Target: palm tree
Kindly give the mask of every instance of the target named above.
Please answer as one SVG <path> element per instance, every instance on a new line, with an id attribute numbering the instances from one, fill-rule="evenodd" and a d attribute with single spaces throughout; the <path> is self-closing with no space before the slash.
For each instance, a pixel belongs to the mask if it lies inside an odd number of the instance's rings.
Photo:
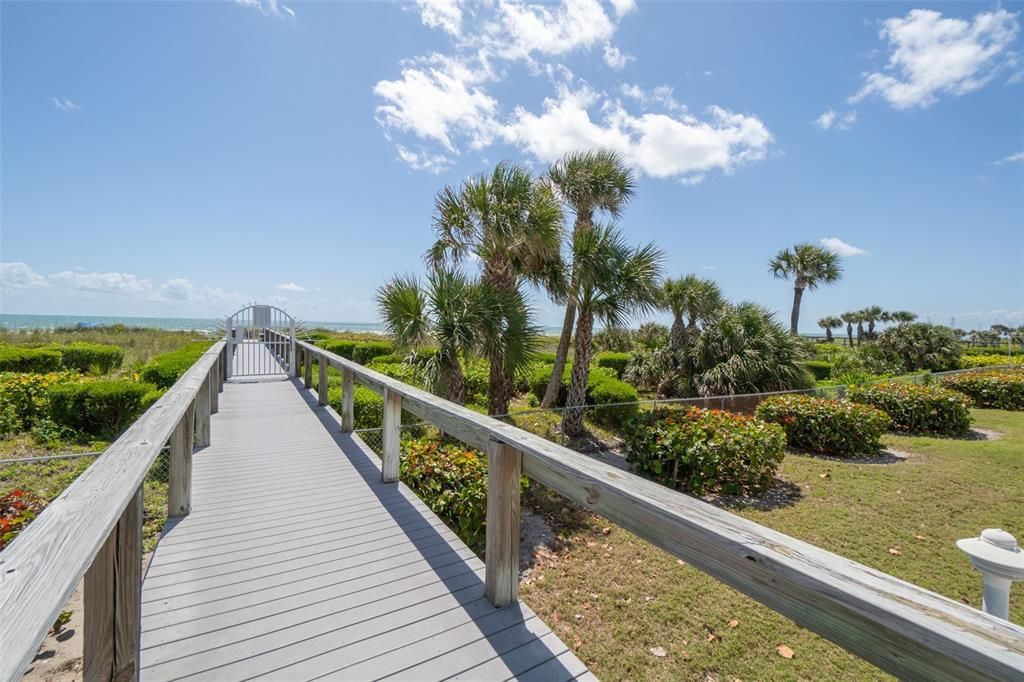
<path id="1" fill-rule="evenodd" d="M 842 274 L 842 267 L 838 254 L 808 243 L 804 243 L 780 251 L 769 263 L 770 271 L 776 279 L 794 279 L 794 297 L 791 315 L 790 333 L 797 336 L 801 300 L 805 289 L 814 290 L 821 284 L 832 284 L 839 280 Z"/>
<path id="2" fill-rule="evenodd" d="M 386 330 L 392 335 L 398 348 L 414 350 L 436 345 L 438 351 L 429 357 L 425 368 L 429 385 L 443 397 L 460 404 L 465 401 L 465 383 L 460 360 L 475 346 L 479 324 L 479 310 L 477 288 L 463 273 L 451 269 L 440 268 L 428 274 L 425 286 L 412 276 L 395 276 L 378 289 L 376 299 Z"/>
<path id="3" fill-rule="evenodd" d="M 861 311 L 864 318 L 868 325 L 867 332 L 867 338 L 871 339 L 875 339 L 875 325 L 877 321 L 882 320 L 886 317 L 886 312 L 880 306 L 874 305 L 866 308 Z"/>
<path id="4" fill-rule="evenodd" d="M 827 316 L 818 320 L 818 326 L 825 331 L 827 343 L 832 343 L 833 341 L 832 329 L 839 328 L 843 326 L 843 320 L 835 316 Z"/>
<path id="5" fill-rule="evenodd" d="M 854 311 L 849 312 L 845 312 L 840 315 L 840 318 L 842 322 L 846 323 L 847 329 L 848 347 L 853 347 L 854 342 L 853 337 L 853 323 L 858 322 L 858 313 Z"/>
<path id="6" fill-rule="evenodd" d="M 428 260 L 436 266 L 461 263 L 469 254 L 478 259 L 481 265 L 480 285 L 497 304 L 492 310 L 516 316 L 516 301 L 522 282 L 547 283 L 555 279 L 559 270 L 563 212 L 548 183 L 535 181 L 528 170 L 506 161 L 495 166 L 490 175 L 482 174 L 465 181 L 458 190 L 448 186 L 437 196 L 435 222 L 437 240 L 428 253 Z M 505 414 L 512 395 L 514 375 L 511 368 L 521 365 L 520 359 L 505 358 L 506 345 L 496 336 L 516 326 L 517 320 L 511 319 L 494 320 L 483 332 L 491 337 L 481 342 L 489 351 L 488 411 L 492 414 Z"/>
<path id="7" fill-rule="evenodd" d="M 677 353 L 683 352 L 689 340 L 696 331 L 698 322 L 708 319 L 723 303 L 721 291 L 715 282 L 691 274 L 684 277 L 665 280 L 662 286 L 661 297 L 663 306 L 672 312 L 674 319 L 670 334 L 670 348 Z"/>
<path id="8" fill-rule="evenodd" d="M 864 310 L 854 311 L 856 318 L 855 320 L 857 324 L 856 339 L 856 344 L 858 347 L 861 345 L 864 334 L 864 323 L 867 318 Z"/>
<path id="9" fill-rule="evenodd" d="M 633 196 L 636 182 L 634 174 L 620 155 L 609 150 L 600 149 L 567 154 L 549 168 L 547 176 L 561 199 L 576 216 L 572 238 L 593 228 L 595 211 L 603 211 L 613 218 L 618 218 L 623 208 Z M 555 290 L 556 299 L 565 301 L 566 308 L 552 375 L 542 401 L 542 407 L 551 407 L 557 401 L 576 316 L 578 288 L 574 263 L 570 267 L 563 291 Z"/>
<path id="10" fill-rule="evenodd" d="M 888 313 L 889 321 L 900 323 L 912 322 L 918 318 L 917 314 L 907 311 L 893 311 Z"/>
<path id="11" fill-rule="evenodd" d="M 633 314 L 649 312 L 657 306 L 659 299 L 659 283 L 663 253 L 651 243 L 631 250 L 618 230 L 610 226 L 598 226 L 575 234 L 573 241 L 574 276 L 577 286 L 577 302 L 578 318 L 576 322 L 574 354 L 570 383 L 562 424 L 563 434 L 577 435 L 583 432 L 583 408 L 586 398 L 592 347 L 593 324 L 595 316 L 608 326 L 620 326 Z"/>

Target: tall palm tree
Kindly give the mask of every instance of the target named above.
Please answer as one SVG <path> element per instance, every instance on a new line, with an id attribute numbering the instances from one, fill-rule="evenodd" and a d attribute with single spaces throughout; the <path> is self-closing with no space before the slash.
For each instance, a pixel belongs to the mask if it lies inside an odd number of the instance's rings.
<path id="1" fill-rule="evenodd" d="M 693 274 L 678 278 L 665 280 L 662 286 L 661 297 L 663 306 L 672 312 L 674 319 L 670 334 L 670 348 L 677 353 L 682 353 L 696 330 L 698 322 L 708 319 L 723 303 L 724 299 L 717 284 L 709 279 L 704 279 Z"/>
<path id="2" fill-rule="evenodd" d="M 867 319 L 865 310 L 854 311 L 856 326 L 856 344 L 859 348 L 861 344 L 865 333 L 864 327 L 864 323 Z"/>
<path id="3" fill-rule="evenodd" d="M 861 311 L 865 322 L 868 324 L 867 331 L 867 338 L 871 339 L 875 339 L 875 325 L 877 321 L 884 320 L 887 314 L 881 306 L 873 305 L 866 308 Z"/>
<path id="4" fill-rule="evenodd" d="M 634 174 L 619 154 L 605 149 L 569 153 L 549 168 L 547 176 L 560 198 L 576 216 L 571 239 L 593 228 L 595 211 L 601 211 L 613 218 L 618 218 L 623 208 L 633 196 L 636 182 Z M 542 407 L 551 407 L 557 401 L 576 316 L 578 288 L 574 262 L 569 269 L 563 290 L 554 292 L 556 300 L 565 300 L 566 308 L 552 375 L 542 401 Z"/>
<path id="5" fill-rule="evenodd" d="M 825 331 L 827 343 L 832 343 L 833 341 L 832 329 L 839 328 L 843 326 L 843 320 L 835 316 L 827 316 L 818 320 L 818 326 Z"/>
<path id="6" fill-rule="evenodd" d="M 481 174 L 466 181 L 457 189 L 447 186 L 437 197 L 435 203 L 435 224 L 437 240 L 428 253 L 428 260 L 436 266 L 459 263 L 472 254 L 481 264 L 480 286 L 496 301 L 503 301 L 492 309 L 512 317 L 492 321 L 483 332 L 491 337 L 480 342 L 489 352 L 488 410 L 492 414 L 505 414 L 511 397 L 514 377 L 513 368 L 522 364 L 518 358 L 505 358 L 509 346 L 496 337 L 517 325 L 516 302 L 522 282 L 548 283 L 559 271 L 562 224 L 562 210 L 548 182 L 537 182 L 527 169 L 502 161 L 488 174 Z"/>
<path id="7" fill-rule="evenodd" d="M 583 432 L 583 407 L 585 403 L 592 348 L 593 323 L 595 316 L 608 326 L 620 326 L 633 314 L 649 312 L 659 303 L 659 285 L 663 253 L 651 243 L 632 250 L 618 230 L 610 226 L 598 226 L 575 235 L 573 242 L 573 256 L 577 289 L 578 318 L 576 322 L 574 354 L 570 383 L 562 424 L 563 433 L 577 435 Z"/>
<path id="8" fill-rule="evenodd" d="M 840 318 L 842 322 L 846 323 L 847 331 L 848 347 L 853 347 L 854 343 L 853 330 L 853 324 L 858 321 L 858 313 L 854 310 L 849 312 L 845 312 L 840 315 Z"/>
<path id="9" fill-rule="evenodd" d="M 888 313 L 889 321 L 900 323 L 912 322 L 918 318 L 918 315 L 909 311 L 892 311 Z"/>
<path id="10" fill-rule="evenodd" d="M 792 279 L 794 283 L 794 297 L 791 315 L 790 333 L 797 336 L 801 300 L 805 290 L 815 290 L 819 285 L 836 283 L 843 273 L 840 258 L 836 253 L 808 243 L 803 243 L 780 251 L 769 263 L 770 271 L 776 279 Z"/>
<path id="11" fill-rule="evenodd" d="M 438 351 L 429 357 L 425 368 L 429 385 L 443 397 L 460 404 L 465 401 L 465 382 L 460 360 L 476 346 L 480 318 L 477 287 L 461 272 L 446 268 L 439 268 L 430 273 L 423 284 L 414 276 L 394 276 L 377 290 L 376 301 L 385 327 L 400 348 L 414 350 L 436 345 Z"/>

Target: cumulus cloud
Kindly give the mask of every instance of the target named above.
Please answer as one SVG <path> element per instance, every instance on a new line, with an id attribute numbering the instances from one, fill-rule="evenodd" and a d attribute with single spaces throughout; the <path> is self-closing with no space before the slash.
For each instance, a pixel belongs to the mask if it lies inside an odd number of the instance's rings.
<path id="1" fill-rule="evenodd" d="M 418 152 L 413 151 L 398 143 L 396 147 L 399 159 L 415 170 L 425 170 L 433 174 L 438 174 L 448 169 L 452 163 L 452 159 L 444 154 L 432 154 L 427 149 L 422 149 Z"/>
<path id="2" fill-rule="evenodd" d="M 50 96 L 50 99 L 55 108 L 67 112 L 79 109 L 80 107 L 74 102 L 68 99 Z"/>
<path id="3" fill-rule="evenodd" d="M 679 111 L 687 109 L 675 99 L 673 88 L 667 85 L 660 85 L 648 90 L 636 84 L 629 84 L 625 83 L 620 86 L 621 93 L 626 97 L 638 101 L 645 109 L 652 108 L 662 108 L 671 111 Z"/>
<path id="4" fill-rule="evenodd" d="M 625 53 L 610 43 L 605 43 L 603 50 L 603 56 L 605 64 L 614 71 L 621 71 L 630 62 L 636 58 Z"/>
<path id="5" fill-rule="evenodd" d="M 857 120 L 857 112 L 852 110 L 846 112 L 841 114 L 830 107 L 812 122 L 823 130 L 849 130 Z"/>
<path id="6" fill-rule="evenodd" d="M 1002 165 L 1019 162 L 1024 162 L 1024 150 L 1016 153 L 1009 155 L 1003 158 L 992 162 L 995 165 Z"/>
<path id="7" fill-rule="evenodd" d="M 92 272 L 63 271 L 49 276 L 51 280 L 67 289 L 79 292 L 135 296 L 151 295 L 155 293 L 153 283 L 148 279 L 141 279 L 131 273 L 111 272 L 106 273 Z"/>
<path id="8" fill-rule="evenodd" d="M 292 9 L 278 0 L 235 0 L 236 4 L 258 10 L 263 15 L 290 19 L 294 19 L 296 15 Z"/>
<path id="9" fill-rule="evenodd" d="M 460 36 L 462 25 L 462 14 L 461 3 L 457 0 L 416 0 L 423 24 L 431 28 L 439 28 L 454 36 Z"/>
<path id="10" fill-rule="evenodd" d="M 1018 14 L 999 8 L 979 13 L 969 20 L 945 17 L 939 11 L 918 9 L 912 10 L 904 17 L 895 17 L 884 20 L 878 36 L 888 43 L 889 53 L 888 62 L 883 70 L 864 74 L 864 86 L 848 100 L 853 103 L 877 94 L 897 109 L 924 108 L 936 103 L 940 95 L 960 96 L 981 89 L 1001 72 L 1016 65 L 1017 57 L 1011 48 L 1019 30 Z"/>
<path id="11" fill-rule="evenodd" d="M 844 257 L 863 255 L 869 255 L 869 252 L 861 248 L 852 245 L 836 237 L 831 237 L 827 238 L 822 238 L 820 241 L 823 246 L 830 251 Z"/>
<path id="12" fill-rule="evenodd" d="M 295 292 L 310 292 L 317 289 L 312 288 L 308 288 L 298 284 L 294 282 L 288 282 L 277 285 L 276 289 Z"/>
<path id="13" fill-rule="evenodd" d="M 22 262 L 0 262 L 0 291 L 9 291 L 44 287 L 48 286 L 47 280 L 36 272 L 29 266 Z"/>

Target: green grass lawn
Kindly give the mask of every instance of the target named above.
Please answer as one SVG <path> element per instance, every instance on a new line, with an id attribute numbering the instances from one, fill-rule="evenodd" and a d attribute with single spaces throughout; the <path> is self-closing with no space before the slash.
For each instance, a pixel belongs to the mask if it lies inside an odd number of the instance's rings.
<path id="1" fill-rule="evenodd" d="M 534 486 L 529 498 L 560 531 L 564 544 L 528 577 L 522 591 L 524 599 L 602 679 L 727 680 L 847 680 L 890 679 L 883 672 L 603 519 L 568 507 L 564 501 Z M 789 454 L 782 465 L 781 478 L 793 485 L 794 503 L 769 510 L 733 509 L 749 519 L 979 608 L 982 582 L 954 541 L 999 526 L 1024 541 L 1024 413 L 974 410 L 975 426 L 1003 433 L 997 440 L 964 440 L 887 436 L 885 445 L 910 454 L 907 460 L 890 464 L 856 464 Z M 1016 583 L 1011 599 L 1011 621 L 1024 624 L 1024 587 Z M 790 660 L 777 653 L 779 644 L 791 648 L 796 655 Z"/>

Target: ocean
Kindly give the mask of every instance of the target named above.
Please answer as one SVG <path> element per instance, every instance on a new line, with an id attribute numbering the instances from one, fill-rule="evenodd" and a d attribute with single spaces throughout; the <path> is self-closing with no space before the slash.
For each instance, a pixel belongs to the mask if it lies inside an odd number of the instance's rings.
<path id="1" fill-rule="evenodd" d="M 223 320 L 202 318 L 167 318 L 75 315 L 27 315 L 1 313 L 0 318 L 0 328 L 7 330 L 51 329 L 61 327 L 123 325 L 127 327 L 141 327 L 180 331 L 219 331 L 223 324 Z M 383 334 L 383 326 L 377 323 L 337 322 L 316 321 L 303 323 L 304 328 L 323 328 L 336 331 L 347 331 Z"/>

